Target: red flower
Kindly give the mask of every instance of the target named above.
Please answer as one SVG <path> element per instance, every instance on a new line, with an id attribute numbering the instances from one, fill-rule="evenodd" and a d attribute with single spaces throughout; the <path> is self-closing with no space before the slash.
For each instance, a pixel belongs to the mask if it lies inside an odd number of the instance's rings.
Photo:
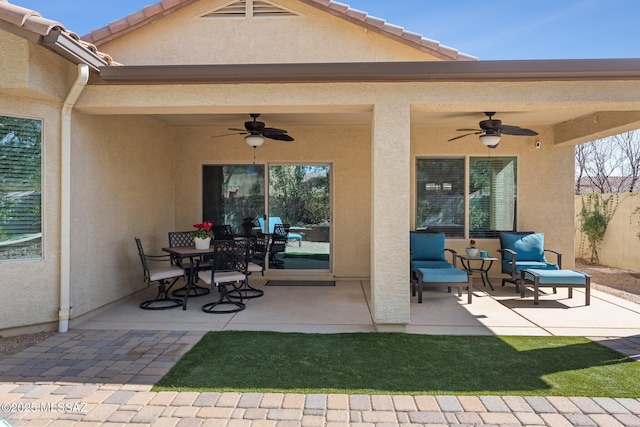
<path id="1" fill-rule="evenodd" d="M 213 224 L 210 222 L 206 221 L 202 223 L 193 224 L 193 227 L 197 229 L 196 230 L 193 235 L 199 238 L 203 238 L 212 237 L 212 233 L 211 232 Z"/>
<path id="2" fill-rule="evenodd" d="M 470 242 L 470 247 L 475 248 L 476 241 L 473 239 L 471 239 Z"/>

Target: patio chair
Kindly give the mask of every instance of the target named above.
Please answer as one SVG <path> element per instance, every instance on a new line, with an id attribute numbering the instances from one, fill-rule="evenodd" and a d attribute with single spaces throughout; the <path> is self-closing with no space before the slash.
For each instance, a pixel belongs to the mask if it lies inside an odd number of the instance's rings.
<path id="1" fill-rule="evenodd" d="M 265 264 L 268 251 L 269 237 L 259 231 L 256 236 L 247 239 L 247 268 L 245 273 L 248 277 L 253 273 L 259 273 L 264 277 Z M 264 291 L 250 286 L 247 279 L 237 290 L 228 292 L 231 298 L 248 299 L 260 297 L 264 295 Z"/>
<path id="2" fill-rule="evenodd" d="M 445 248 L 445 233 L 440 232 L 418 231 L 410 231 L 410 267 L 412 296 L 416 296 L 416 291 L 418 286 L 419 278 L 416 272 L 422 269 L 452 269 L 456 268 L 456 259 L 457 252 L 452 249 Z M 451 256 L 451 263 L 446 259 L 447 251 Z"/>
<path id="3" fill-rule="evenodd" d="M 273 234 L 276 225 L 286 225 L 290 227 L 288 224 L 284 224 L 280 217 L 269 217 L 269 234 Z M 287 242 L 293 240 L 297 240 L 300 248 L 302 240 L 302 235 L 295 233 L 287 232 Z M 262 232 L 266 234 L 265 227 L 264 218 L 258 218 L 258 222 Z"/>
<path id="4" fill-rule="evenodd" d="M 501 256 L 501 272 L 510 276 L 502 279 L 502 287 L 508 282 L 514 284 L 516 288 L 516 292 L 520 292 L 521 271 L 530 269 L 541 270 L 558 270 L 562 269 L 562 253 L 554 250 L 544 248 L 544 234 L 530 231 L 523 232 L 500 232 L 500 243 L 501 249 L 498 250 Z M 546 252 L 555 254 L 556 258 L 556 263 L 548 262 L 545 256 Z"/>
<path id="5" fill-rule="evenodd" d="M 149 287 L 155 281 L 158 286 L 158 294 L 154 299 L 142 302 L 139 308 L 149 310 L 163 310 L 178 307 L 183 305 L 183 300 L 169 297 L 169 293 L 174 284 L 186 274 L 183 269 L 177 266 L 171 264 L 171 257 L 168 255 L 145 255 L 142 244 L 140 239 L 135 236 L 135 240 L 142 265 L 144 273 L 144 280 Z M 149 268 L 149 261 L 156 262 L 162 262 L 166 266 L 155 268 Z"/>
<path id="6" fill-rule="evenodd" d="M 213 242 L 214 251 L 212 262 L 212 269 L 201 275 L 201 280 L 210 285 L 218 288 L 218 297 L 217 301 L 203 305 L 201 310 L 207 313 L 233 313 L 241 311 L 245 309 L 242 295 L 239 291 L 240 286 L 247 283 L 248 280 L 246 272 L 247 268 L 247 241 L 243 240 L 217 240 Z M 237 298 L 229 298 L 232 293 L 237 294 Z M 232 291 L 227 288 L 232 286 Z"/>
<path id="7" fill-rule="evenodd" d="M 269 252 L 269 263 L 270 267 L 279 268 L 284 268 L 284 261 L 277 255 L 285 252 L 286 248 L 288 231 L 288 226 L 281 224 L 275 224 L 273 232 L 270 237 Z"/>
<path id="8" fill-rule="evenodd" d="M 222 225 L 212 225 L 212 231 L 214 235 L 214 240 L 233 240 L 234 238 L 233 232 L 230 224 L 224 224 Z"/>
<path id="9" fill-rule="evenodd" d="M 210 259 L 200 259 L 197 265 L 191 265 L 189 259 L 176 258 L 172 257 L 172 263 L 184 269 L 187 274 L 192 274 L 196 275 L 193 282 L 197 282 L 197 271 L 211 269 L 211 264 Z M 175 232 L 169 232 L 168 235 L 169 247 L 192 247 L 195 245 L 193 231 L 177 231 Z M 189 297 L 196 297 L 206 295 L 210 293 L 209 289 L 194 284 L 191 288 Z M 187 287 L 185 286 L 173 291 L 172 296 L 183 298 L 185 295 Z"/>

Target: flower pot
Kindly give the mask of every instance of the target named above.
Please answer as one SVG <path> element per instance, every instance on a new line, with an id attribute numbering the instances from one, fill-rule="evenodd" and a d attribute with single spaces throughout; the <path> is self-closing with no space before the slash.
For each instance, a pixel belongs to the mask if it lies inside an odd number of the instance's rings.
<path id="1" fill-rule="evenodd" d="M 478 248 L 466 248 L 466 250 L 467 256 L 472 257 L 477 257 L 479 252 Z"/>
<path id="2" fill-rule="evenodd" d="M 196 249 L 208 249 L 210 245 L 211 238 L 210 237 L 206 238 L 202 238 L 194 237 L 194 240 Z"/>

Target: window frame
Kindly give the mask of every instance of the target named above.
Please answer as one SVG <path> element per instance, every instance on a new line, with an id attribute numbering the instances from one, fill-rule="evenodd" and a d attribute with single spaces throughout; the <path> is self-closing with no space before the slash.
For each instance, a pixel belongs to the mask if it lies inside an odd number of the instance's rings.
<path id="1" fill-rule="evenodd" d="M 412 184 L 414 186 L 413 197 L 413 211 L 412 220 L 413 230 L 417 229 L 418 221 L 419 196 L 418 185 L 418 163 L 423 160 L 464 160 L 464 227 L 463 236 L 456 236 L 446 235 L 446 239 L 453 239 L 458 240 L 463 239 L 467 240 L 476 236 L 471 236 L 470 223 L 470 185 L 471 159 L 477 159 L 506 158 L 513 159 L 516 163 L 516 169 L 515 173 L 516 187 L 515 189 L 514 226 L 516 232 L 519 228 L 519 216 L 518 201 L 520 197 L 520 177 L 519 156 L 506 154 L 497 156 L 475 154 L 473 155 L 454 155 L 448 156 L 444 155 L 430 156 L 415 156 L 413 166 L 414 166 Z M 499 238 L 499 231 L 495 235 L 483 236 L 479 238 L 486 239 L 495 239 Z"/>
<path id="2" fill-rule="evenodd" d="M 20 248 L 17 248 L 18 254 L 14 256 L 0 256 L 0 263 L 10 263 L 30 261 L 40 261 L 44 259 L 45 250 L 44 249 L 45 209 L 44 203 L 45 185 L 45 164 L 44 160 L 45 156 L 45 120 L 41 117 L 28 116 L 9 112 L 4 112 L 0 111 L 0 117 L 14 119 L 18 119 L 32 121 L 35 125 L 39 127 L 39 135 L 38 139 L 39 147 L 39 162 L 38 166 L 39 170 L 39 188 L 35 189 L 23 190 L 23 192 L 39 192 L 38 203 L 40 225 L 38 233 L 31 233 L 32 236 L 37 236 L 33 239 L 38 250 L 32 252 L 32 256 L 25 256 L 26 252 L 20 252 Z M 26 239 L 24 248 L 28 248 L 29 245 Z M 18 191 L 6 191 L 7 194 Z M 21 244 L 20 239 L 16 239 L 18 244 Z M 10 241 L 10 240 L 0 240 L 0 242 Z"/>

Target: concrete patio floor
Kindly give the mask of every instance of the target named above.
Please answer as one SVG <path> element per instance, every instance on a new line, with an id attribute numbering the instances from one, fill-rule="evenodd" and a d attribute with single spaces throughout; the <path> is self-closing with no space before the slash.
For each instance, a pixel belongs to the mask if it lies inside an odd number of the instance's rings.
<path id="1" fill-rule="evenodd" d="M 466 304 L 466 292 L 460 299 L 455 292 L 449 293 L 444 290 L 425 290 L 423 304 L 417 304 L 417 297 L 411 297 L 410 313 L 411 319 L 406 332 L 422 334 L 485 335 L 551 335 L 601 337 L 640 336 L 640 305 L 592 289 L 591 306 L 584 306 L 584 292 L 575 289 L 572 300 L 568 298 L 567 289 L 558 289 L 558 294 L 552 294 L 550 289 L 545 289 L 538 306 L 534 305 L 531 290 L 522 300 L 512 285 L 496 286 L 494 292 L 476 282 L 472 305 Z M 340 332 L 371 332 L 376 330 L 372 319 L 370 285 L 368 281 L 350 280 L 336 280 L 336 286 L 265 286 L 266 280 L 261 278 L 252 280 L 252 285 L 265 290 L 264 297 L 246 300 L 247 309 L 235 314 L 208 314 L 201 311 L 201 305 L 214 300 L 215 294 L 189 299 L 187 310 L 175 309 L 160 311 L 139 310 L 139 302 L 152 297 L 154 289 L 138 294 L 135 298 L 113 306 L 92 317 L 72 326 L 77 329 L 140 330 L 189 330 L 193 331 L 244 330 L 268 330 L 272 331 L 329 333 Z"/>
<path id="2" fill-rule="evenodd" d="M 190 299 L 188 310 L 145 311 L 138 308 L 138 303 L 153 295 L 153 288 L 141 293 L 71 327 L 70 332 L 58 334 L 0 362 L 0 426 L 88 427 L 99 426 L 180 427 L 184 426 L 261 427 L 433 426 L 460 425 L 566 426 L 575 425 L 632 427 L 640 425 L 640 399 L 615 397 L 394 395 L 204 392 L 151 391 L 153 385 L 209 330 L 263 330 L 331 333 L 375 330 L 370 311 L 370 294 L 368 281 L 339 281 L 333 286 L 264 286 L 264 281 L 253 283 L 266 291 L 263 297 L 247 301 L 247 309 L 239 313 L 220 315 L 203 313 L 199 307 L 213 299 L 213 295 Z M 589 337 L 640 361 L 640 306 L 597 291 L 592 292 L 591 306 L 584 307 L 584 294 L 578 291 L 570 301 L 565 290 L 543 296 L 539 306 L 533 306 L 532 296 L 521 300 L 512 287 L 499 287 L 491 293 L 476 284 L 472 305 L 466 304 L 466 297 L 435 290 L 425 292 L 423 305 L 411 298 L 411 321 L 407 328 L 408 333 L 430 334 L 515 335 L 581 335 Z"/>

